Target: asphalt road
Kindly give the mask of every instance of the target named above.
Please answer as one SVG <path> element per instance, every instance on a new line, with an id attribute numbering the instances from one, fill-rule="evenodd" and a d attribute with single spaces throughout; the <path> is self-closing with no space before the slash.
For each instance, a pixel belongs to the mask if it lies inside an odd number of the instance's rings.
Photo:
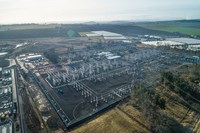
<path id="1" fill-rule="evenodd" d="M 19 69 L 18 71 L 16 66 L 15 66 L 13 76 L 15 77 L 16 91 L 17 101 L 18 109 L 19 117 L 21 133 L 27 133 L 26 123 L 25 122 L 24 115 L 23 106 L 23 102 L 22 97 L 23 93 L 20 92 L 19 88 L 18 84 L 19 86 L 19 81 L 17 73 L 17 70 L 19 73 Z M 12 65 L 17 65 L 15 64 L 17 63 L 13 60 L 10 61 Z"/>

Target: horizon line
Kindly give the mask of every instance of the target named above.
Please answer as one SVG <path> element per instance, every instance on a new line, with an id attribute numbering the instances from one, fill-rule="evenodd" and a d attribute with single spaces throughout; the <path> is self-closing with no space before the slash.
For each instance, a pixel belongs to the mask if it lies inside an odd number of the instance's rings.
<path id="1" fill-rule="evenodd" d="M 129 23 L 134 22 L 138 23 L 136 22 L 158 22 L 173 21 L 187 21 L 196 20 L 200 20 L 200 18 L 195 18 L 193 19 L 154 19 L 138 20 L 119 20 L 103 21 L 96 21 L 90 20 L 92 21 L 77 21 L 65 22 L 59 21 L 61 22 L 57 21 L 59 22 L 54 21 L 56 22 L 51 21 L 53 22 L 38 22 L 22 23 L 3 23 L 1 24 L 0 22 L 0 25 L 18 25 L 33 24 L 47 24 L 45 25 L 52 24 L 88 24 L 90 23 L 103 24 L 109 23 L 120 22 L 118 23 L 123 22 L 127 22 Z"/>

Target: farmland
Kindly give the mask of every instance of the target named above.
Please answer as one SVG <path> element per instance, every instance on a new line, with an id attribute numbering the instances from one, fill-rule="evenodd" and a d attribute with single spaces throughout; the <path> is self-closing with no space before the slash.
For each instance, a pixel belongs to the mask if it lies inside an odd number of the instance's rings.
<path id="1" fill-rule="evenodd" d="M 199 21 L 171 21 L 169 22 L 157 22 L 141 23 L 137 23 L 136 25 L 141 27 L 154 30 L 170 32 L 177 32 L 188 35 L 200 35 L 200 25 Z"/>
<path id="2" fill-rule="evenodd" d="M 20 25 L 0 25 L 0 31 L 4 31 L 17 30 L 21 30 L 36 29 L 44 29 L 55 28 L 59 25 L 57 24 L 26 24 L 22 25 L 18 24 Z"/>

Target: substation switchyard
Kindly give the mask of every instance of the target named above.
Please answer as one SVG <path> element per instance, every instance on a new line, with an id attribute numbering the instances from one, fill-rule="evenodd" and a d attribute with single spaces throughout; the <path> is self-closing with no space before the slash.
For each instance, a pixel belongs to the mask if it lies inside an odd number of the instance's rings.
<path id="1" fill-rule="evenodd" d="M 114 105 L 120 101 L 126 98 L 131 95 L 131 90 L 134 85 L 142 76 L 140 72 L 140 65 L 143 60 L 147 60 L 156 57 L 160 54 L 160 51 L 156 49 L 144 49 L 140 50 L 135 46 L 130 44 L 115 42 L 117 43 L 98 44 L 91 46 L 86 47 L 80 50 L 75 50 L 59 55 L 59 63 L 56 65 L 51 64 L 44 58 L 42 57 L 37 66 L 37 62 L 31 63 L 35 65 L 29 72 L 35 79 L 46 96 L 54 109 L 66 127 L 73 127 L 78 123 L 82 122 L 100 112 Z"/>

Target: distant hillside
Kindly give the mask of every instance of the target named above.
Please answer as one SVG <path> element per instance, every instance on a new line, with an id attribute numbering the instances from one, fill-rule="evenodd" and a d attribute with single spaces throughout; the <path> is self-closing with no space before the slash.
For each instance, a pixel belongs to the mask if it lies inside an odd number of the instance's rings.
<path id="1" fill-rule="evenodd" d="M 60 26 L 57 24 L 14 24 L 12 25 L 0 25 L 0 31 L 6 31 L 19 30 L 23 30 L 38 29 L 47 29 L 54 28 Z"/>
<path id="2" fill-rule="evenodd" d="M 165 21 L 161 22 L 163 21 L 157 22 L 142 22 L 133 24 L 134 26 L 138 26 L 149 29 L 161 31 L 172 32 L 170 33 L 178 32 L 184 34 L 198 36 L 200 36 L 200 20 L 178 20 L 174 21 Z"/>
<path id="3" fill-rule="evenodd" d="M 162 21 L 142 22 L 120 21 L 115 21 L 103 23 L 97 23 L 92 21 L 81 24 L 28 24 L 6 25 L 0 25 L 0 39 L 11 39 L 30 38 L 51 37 L 67 37 L 69 36 L 68 32 L 74 32 L 73 37 L 75 37 L 79 36 L 78 32 L 86 32 L 96 30 L 104 30 L 118 33 L 130 36 L 137 35 L 141 35 L 148 34 L 164 36 L 175 36 L 183 34 L 188 35 L 199 36 L 200 38 L 200 20 L 177 20 L 175 21 Z"/>
<path id="4" fill-rule="evenodd" d="M 103 30 L 113 32 L 130 36 L 137 35 L 142 35 L 146 34 L 159 35 L 161 36 L 165 35 L 174 36 L 178 34 L 161 31 L 159 31 L 145 28 L 128 24 L 123 25 L 117 24 L 94 24 L 90 25 L 86 24 L 63 24 L 61 25 L 25 25 L 27 26 L 22 25 L 18 25 L 13 27 L 11 26 L 9 26 L 9 30 L 4 30 L 0 31 L 0 39 L 12 39 L 29 38 L 33 38 L 52 37 L 67 37 L 69 36 L 68 32 L 74 32 L 73 37 L 75 37 L 79 36 L 78 32 L 85 32 L 97 30 Z M 33 27 L 33 29 L 30 28 Z"/>

